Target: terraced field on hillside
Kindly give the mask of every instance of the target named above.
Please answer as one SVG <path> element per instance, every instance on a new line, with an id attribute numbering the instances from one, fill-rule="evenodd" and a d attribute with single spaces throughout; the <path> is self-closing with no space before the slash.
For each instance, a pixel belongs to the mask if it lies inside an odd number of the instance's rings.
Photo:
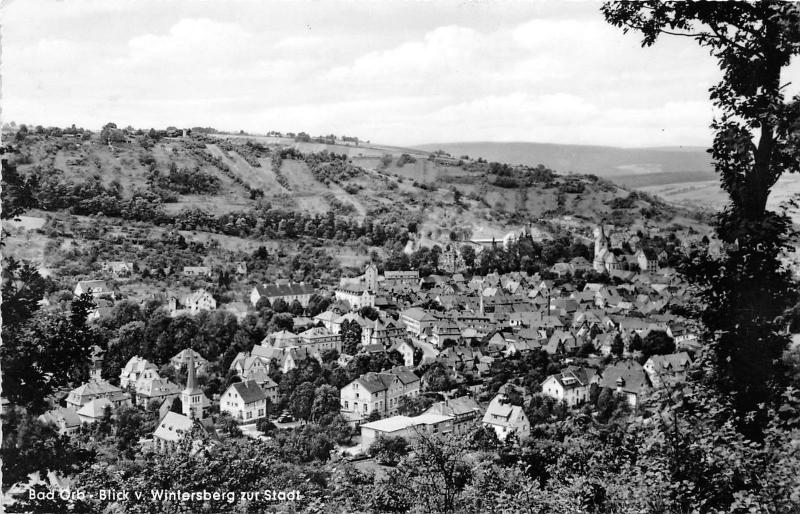
<path id="1" fill-rule="evenodd" d="M 277 178 L 272 170 L 270 160 L 266 158 L 260 160 L 261 166 L 256 168 L 252 166 L 241 157 L 238 153 L 225 151 L 213 144 L 206 145 L 206 152 L 219 158 L 232 169 L 233 172 L 252 188 L 257 188 L 263 190 L 265 194 L 269 196 L 288 192 L 277 182 Z"/>
<path id="2" fill-rule="evenodd" d="M 330 198 L 334 198 L 340 202 L 352 205 L 359 216 L 366 216 L 367 208 L 354 196 L 348 193 L 338 184 L 332 183 L 327 186 L 317 180 L 305 162 L 289 159 L 282 162 L 281 173 L 288 181 L 292 196 L 296 199 L 298 206 L 305 210 L 323 213 L 327 212 L 331 206 Z"/>

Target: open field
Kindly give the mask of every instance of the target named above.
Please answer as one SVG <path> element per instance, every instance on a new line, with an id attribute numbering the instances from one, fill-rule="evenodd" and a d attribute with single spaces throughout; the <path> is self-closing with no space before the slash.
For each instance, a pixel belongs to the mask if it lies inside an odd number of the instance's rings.
<path id="1" fill-rule="evenodd" d="M 13 230 L 3 239 L 4 247 L 3 251 L 7 255 L 12 255 L 19 260 L 27 260 L 35 262 L 41 265 L 45 264 L 45 246 L 49 240 L 46 236 L 32 231 L 17 230 Z"/>
<path id="2" fill-rule="evenodd" d="M 646 174 L 620 175 L 612 180 L 616 183 L 627 187 L 636 188 L 641 188 L 651 186 L 667 185 L 677 183 L 704 182 L 717 180 L 718 177 L 714 171 L 700 171 L 696 172 L 662 172 Z"/>
<path id="3" fill-rule="evenodd" d="M 129 189 L 143 181 L 146 170 L 139 162 L 136 153 L 132 148 L 125 146 L 110 148 L 106 145 L 84 143 L 78 147 L 64 147 L 53 154 L 53 168 L 62 170 L 66 178 L 74 180 L 85 180 L 94 176 L 99 176 L 102 182 L 106 185 L 116 181 L 125 189 Z"/>
<path id="4" fill-rule="evenodd" d="M 687 182 L 666 184 L 639 188 L 640 190 L 657 195 L 670 202 L 700 208 L 717 210 L 723 207 L 728 201 L 727 195 L 720 186 L 718 180 L 710 180 L 701 182 Z M 800 177 L 793 175 L 784 175 L 773 188 L 767 205 L 773 209 L 777 209 L 787 201 L 800 197 Z M 789 211 L 796 223 L 800 223 L 800 212 L 796 209 Z"/>
<path id="5" fill-rule="evenodd" d="M 291 196 L 295 199 L 299 209 L 311 212 L 324 213 L 330 210 L 330 204 L 324 197 L 329 191 L 314 178 L 307 166 L 304 162 L 290 159 L 287 159 L 282 162 L 281 173 L 288 181 Z"/>
<path id="6" fill-rule="evenodd" d="M 333 197 L 345 204 L 350 204 L 355 208 L 358 215 L 362 217 L 366 215 L 366 208 L 358 199 L 348 193 L 338 184 L 332 183 L 327 186 L 318 181 L 311 172 L 305 162 L 287 159 L 282 162 L 281 174 L 285 176 L 289 182 L 291 191 L 290 195 L 294 197 L 301 209 L 313 212 L 325 213 L 332 207 L 327 198 Z"/>
<path id="7" fill-rule="evenodd" d="M 26 216 L 17 216 L 16 218 L 3 221 L 4 227 L 7 225 L 10 228 L 26 230 L 35 230 L 43 227 L 46 222 L 46 218 L 37 216 Z"/>
<path id="8" fill-rule="evenodd" d="M 326 251 L 340 262 L 343 267 L 349 267 L 362 270 L 367 263 L 370 262 L 370 252 L 375 251 L 381 256 L 385 256 L 385 252 L 382 248 L 374 247 L 367 248 L 365 253 L 354 248 L 329 245 L 325 247 Z"/>
<path id="9" fill-rule="evenodd" d="M 426 159 L 418 159 L 413 163 L 408 163 L 401 167 L 397 167 L 394 163 L 384 170 L 386 173 L 398 175 L 406 179 L 414 180 L 424 183 L 432 183 L 441 180 L 457 180 L 458 177 L 465 177 L 468 181 L 473 175 L 459 167 L 443 166 L 438 165 Z"/>
<path id="10" fill-rule="evenodd" d="M 196 195 L 182 195 L 177 202 L 163 204 L 164 211 L 169 214 L 174 214 L 184 209 L 200 209 L 206 212 L 216 214 L 222 214 L 245 210 L 249 208 L 253 203 L 248 197 L 243 194 L 239 195 L 230 193 L 223 195 L 219 195 L 213 196 L 214 200 L 210 201 L 208 196 Z"/>
<path id="11" fill-rule="evenodd" d="M 267 196 L 285 192 L 287 191 L 279 184 L 272 169 L 270 159 L 260 159 L 261 167 L 255 169 L 239 155 L 235 152 L 225 152 L 217 146 L 209 143 L 206 147 L 206 151 L 219 158 L 225 163 L 230 166 L 234 173 L 253 188 L 258 188 L 263 190 Z"/>

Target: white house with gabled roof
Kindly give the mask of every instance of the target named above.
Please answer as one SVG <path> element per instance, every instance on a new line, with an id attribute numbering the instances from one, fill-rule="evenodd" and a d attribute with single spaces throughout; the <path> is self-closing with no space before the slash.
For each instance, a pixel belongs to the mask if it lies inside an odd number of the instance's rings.
<path id="1" fill-rule="evenodd" d="M 135 356 L 130 358 L 120 373 L 120 387 L 124 389 L 131 385 L 135 386 L 140 379 L 150 380 L 159 378 L 159 374 L 156 365 L 139 356 Z"/>
<path id="2" fill-rule="evenodd" d="M 108 297 L 114 298 L 115 295 L 113 291 L 104 280 L 85 280 L 78 282 L 74 290 L 74 295 L 79 296 L 85 293 L 91 294 L 95 299 L 99 298 Z"/>
<path id="3" fill-rule="evenodd" d="M 546 380 L 541 384 L 543 394 L 559 401 L 565 402 L 568 406 L 573 407 L 587 402 L 589 398 L 590 387 L 592 383 L 598 383 L 598 378 L 594 369 L 588 368 L 582 368 L 574 366 L 570 366 L 560 373 L 548 376 Z"/>
<path id="4" fill-rule="evenodd" d="M 252 422 L 266 416 L 266 408 L 267 396 L 254 380 L 243 382 L 237 382 L 230 385 L 220 397 L 220 411 L 227 412 L 238 421 L 243 422 Z"/>
<path id="5" fill-rule="evenodd" d="M 530 434 L 530 423 L 524 411 L 521 406 L 516 406 L 511 404 L 507 396 L 498 393 L 491 401 L 487 408 L 482 421 L 483 425 L 494 429 L 500 441 L 504 441 L 509 435 L 513 433 L 520 439 L 527 438 Z"/>

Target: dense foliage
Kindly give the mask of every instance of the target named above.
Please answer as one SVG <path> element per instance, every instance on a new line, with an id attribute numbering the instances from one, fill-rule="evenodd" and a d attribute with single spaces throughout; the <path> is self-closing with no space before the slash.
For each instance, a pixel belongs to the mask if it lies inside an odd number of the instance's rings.
<path id="1" fill-rule="evenodd" d="M 710 98 L 720 113 L 711 125 L 716 134 L 711 152 L 723 189 L 729 194 L 730 204 L 716 219 L 716 228 L 719 238 L 728 244 L 727 251 L 719 259 L 695 253 L 682 271 L 701 288 L 697 299 L 704 305 L 702 317 L 713 352 L 709 355 L 715 371 L 706 378 L 724 394 L 732 395 L 741 426 L 751 437 L 760 438 L 760 432 L 767 420 L 765 408 L 780 402 L 786 375 L 780 364 L 780 358 L 789 341 L 782 329 L 784 313 L 798 301 L 797 289 L 780 257 L 788 247 L 791 223 L 787 215 L 768 211 L 767 200 L 772 188 L 783 173 L 800 171 L 800 96 L 786 102 L 780 73 L 800 51 L 800 9 L 796 3 L 766 2 L 725 4 L 708 2 L 669 3 L 654 2 L 605 4 L 602 12 L 613 25 L 640 32 L 644 46 L 653 45 L 661 34 L 676 34 L 693 38 L 713 56 L 723 73 L 721 81 L 710 88 Z"/>

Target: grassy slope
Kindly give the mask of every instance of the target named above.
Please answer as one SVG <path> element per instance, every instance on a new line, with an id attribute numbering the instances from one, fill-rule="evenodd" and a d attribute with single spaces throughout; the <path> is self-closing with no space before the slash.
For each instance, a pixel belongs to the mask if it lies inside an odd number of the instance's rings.
<path id="1" fill-rule="evenodd" d="M 261 167 L 255 169 L 239 155 L 235 152 L 225 152 L 217 146 L 209 143 L 206 147 L 206 151 L 212 155 L 221 158 L 223 162 L 230 166 L 234 173 L 253 188 L 260 188 L 267 194 L 273 195 L 280 193 L 285 193 L 286 191 L 277 181 L 271 166 L 269 159 L 260 159 Z"/>
<path id="2" fill-rule="evenodd" d="M 353 157 L 353 163 L 365 168 L 365 173 L 347 182 L 361 189 L 352 195 L 336 184 L 326 185 L 316 180 L 304 162 L 285 159 L 280 170 L 289 182 L 289 190 L 279 185 L 268 158 L 261 158 L 262 167 L 254 168 L 235 152 L 225 152 L 218 145 L 208 144 L 205 151 L 221 158 L 247 185 L 264 190 L 266 199 L 276 207 L 323 213 L 331 208 L 332 199 L 355 206 L 355 216 L 366 217 L 370 211 L 393 212 L 402 219 L 420 219 L 426 231 L 447 235 L 454 228 L 468 227 L 476 234 L 500 237 L 509 231 L 536 220 L 557 207 L 557 189 L 536 185 L 527 189 L 505 189 L 493 186 L 483 173 L 457 167 L 436 165 L 422 156 L 400 168 L 394 162 L 384 169 L 378 157 Z M 96 144 L 85 145 L 77 150 L 54 150 L 52 143 L 48 146 L 37 142 L 30 153 L 38 160 L 52 159 L 74 179 L 100 173 L 105 181 L 119 180 L 127 192 L 134 187 L 145 187 L 146 168 L 139 163 L 139 156 L 145 151 L 134 144 L 122 145 L 115 149 Z M 185 141 L 179 138 L 163 140 L 151 152 L 164 172 L 172 160 L 181 167 L 196 167 L 219 177 L 222 185 L 219 194 L 211 196 L 181 195 L 179 202 L 165 206 L 171 213 L 188 206 L 198 207 L 216 213 L 247 208 L 254 205 L 245 188 L 211 165 L 198 159 L 185 145 Z M 597 184 L 587 182 L 585 193 L 564 195 L 566 212 L 592 221 L 611 214 L 606 202 L 629 193 L 621 189 L 604 190 Z M 461 207 L 454 204 L 453 188 L 462 194 Z M 81 157 L 84 162 L 79 165 L 68 164 Z M 414 182 L 426 185 L 426 189 L 413 186 Z M 99 168 L 93 163 L 97 159 L 101 163 Z M 379 155 L 389 148 L 382 147 Z"/>

